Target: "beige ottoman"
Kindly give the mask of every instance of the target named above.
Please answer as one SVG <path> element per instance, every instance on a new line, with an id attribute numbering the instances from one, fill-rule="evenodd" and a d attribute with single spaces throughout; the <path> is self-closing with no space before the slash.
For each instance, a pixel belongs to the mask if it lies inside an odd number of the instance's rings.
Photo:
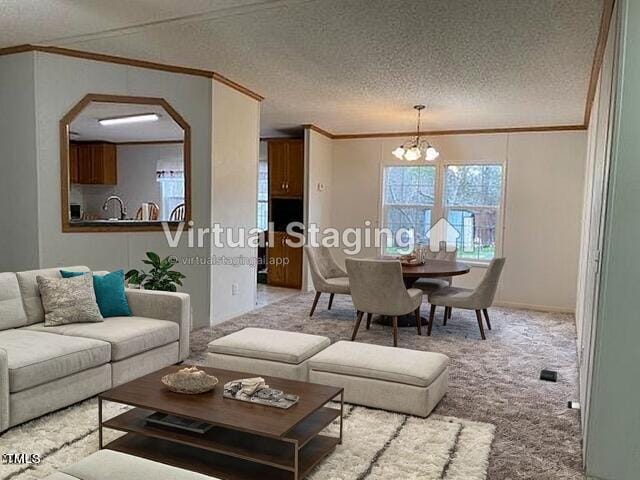
<path id="1" fill-rule="evenodd" d="M 308 359 L 330 345 L 330 341 L 327 337 L 291 332 L 258 328 L 246 328 L 237 332 L 210 342 L 208 348 L 208 366 L 216 368 L 246 372 L 253 374 L 279 377 L 288 379 L 304 381 L 308 381 Z"/>
<path id="2" fill-rule="evenodd" d="M 103 449 L 81 460 L 75 464 L 65 467 L 60 471 L 47 476 L 45 480 L 123 480 L 146 479 L 169 480 L 216 480 L 215 478 L 142 458 L 114 451 Z"/>
<path id="3" fill-rule="evenodd" d="M 425 417 L 431 412 L 446 393 L 448 386 L 448 357 L 442 354 L 345 341 L 339 341 L 316 355 L 309 362 L 309 381 L 316 383 L 344 388 L 344 398 L 345 402 Z"/>

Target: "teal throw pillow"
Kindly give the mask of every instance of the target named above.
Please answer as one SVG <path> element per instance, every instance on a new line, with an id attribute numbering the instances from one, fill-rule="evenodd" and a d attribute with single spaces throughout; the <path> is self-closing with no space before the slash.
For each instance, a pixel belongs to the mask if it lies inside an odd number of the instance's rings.
<path id="1" fill-rule="evenodd" d="M 123 316 L 131 316 L 132 314 L 125 293 L 125 279 L 123 270 L 119 270 L 103 275 L 93 275 L 93 284 L 97 303 L 101 313 L 104 318 Z M 83 275 L 87 272 L 74 272 L 61 270 L 60 273 L 63 278 L 69 278 Z"/>

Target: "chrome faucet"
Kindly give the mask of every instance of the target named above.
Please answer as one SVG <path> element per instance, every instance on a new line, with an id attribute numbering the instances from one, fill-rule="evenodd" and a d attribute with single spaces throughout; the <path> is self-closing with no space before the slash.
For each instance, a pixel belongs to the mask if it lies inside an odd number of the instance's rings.
<path id="1" fill-rule="evenodd" d="M 110 195 L 105 201 L 102 208 L 105 211 L 107 211 L 109 202 L 113 200 L 117 201 L 119 203 L 120 209 L 120 220 L 125 220 L 127 215 L 126 207 L 125 206 L 123 201 L 119 196 L 115 195 Z"/>

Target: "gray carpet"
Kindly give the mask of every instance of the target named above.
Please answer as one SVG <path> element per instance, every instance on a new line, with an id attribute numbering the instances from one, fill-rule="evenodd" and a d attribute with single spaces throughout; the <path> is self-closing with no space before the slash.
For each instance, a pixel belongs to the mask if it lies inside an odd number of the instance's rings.
<path id="1" fill-rule="evenodd" d="M 433 413 L 494 424 L 496 429 L 487 478 L 496 480 L 519 479 L 582 479 L 579 412 L 567 409 L 567 401 L 577 397 L 576 345 L 574 320 L 572 315 L 499 308 L 492 308 L 490 314 L 493 331 L 487 331 L 487 341 L 480 340 L 474 312 L 456 311 L 446 327 L 442 326 L 442 310 L 438 309 L 432 337 L 418 337 L 415 328 L 400 328 L 399 347 L 439 352 L 451 357 L 450 390 Z M 192 361 L 197 364 L 204 359 L 207 343 L 211 340 L 249 326 L 325 335 L 333 341 L 350 338 L 355 313 L 349 297 L 336 297 L 332 311 L 325 310 L 328 297 L 321 300 L 313 318 L 307 317 L 313 295 L 305 294 L 285 299 L 211 328 L 200 329 L 192 333 Z M 384 345 L 392 345 L 391 328 L 374 324 L 369 332 L 362 326 L 357 341 Z M 550 368 L 559 371 L 559 383 L 542 382 L 538 379 L 541 368 Z"/>

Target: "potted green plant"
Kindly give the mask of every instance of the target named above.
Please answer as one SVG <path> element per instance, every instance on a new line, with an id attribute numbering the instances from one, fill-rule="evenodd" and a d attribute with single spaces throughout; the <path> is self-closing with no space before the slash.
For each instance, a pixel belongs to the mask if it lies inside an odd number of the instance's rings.
<path id="1" fill-rule="evenodd" d="M 168 257 L 161 259 L 158 254 L 151 252 L 146 252 L 147 259 L 141 261 L 151 267 L 148 273 L 143 270 L 132 269 L 126 273 L 125 278 L 130 286 L 136 285 L 145 290 L 153 290 L 173 292 L 177 292 L 177 286 L 182 286 L 182 280 L 187 277 L 178 271 L 172 270 L 176 262 L 172 257 Z"/>

